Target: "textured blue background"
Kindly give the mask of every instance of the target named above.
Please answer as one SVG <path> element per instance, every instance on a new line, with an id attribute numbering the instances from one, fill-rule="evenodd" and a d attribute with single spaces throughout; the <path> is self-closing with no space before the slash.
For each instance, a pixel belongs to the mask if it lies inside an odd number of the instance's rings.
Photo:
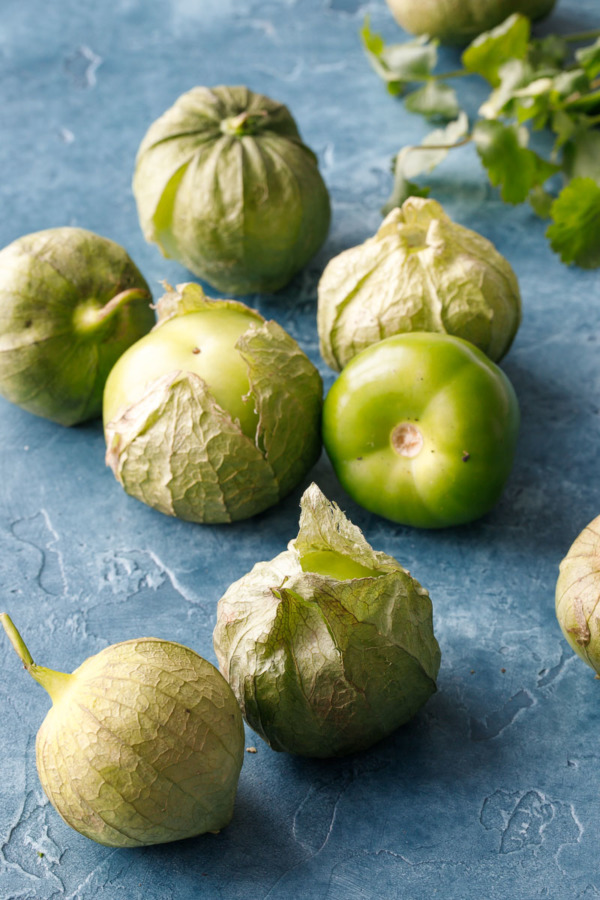
<path id="1" fill-rule="evenodd" d="M 491 515 L 469 527 L 429 534 L 395 526 L 358 509 L 343 493 L 324 457 L 313 471 L 314 480 L 359 523 L 374 547 L 395 555 L 430 590 L 443 657 L 438 693 L 413 722 L 365 754 L 338 762 L 303 761 L 275 753 L 249 732 L 259 752 L 245 757 L 234 820 L 221 834 L 145 850 L 111 850 L 94 844 L 69 829 L 48 804 L 37 780 L 33 739 L 49 704 L 45 693 L 24 674 L 6 641 L 0 653 L 0 898 L 188 900 L 192 898 L 350 900 L 366 898 L 514 900 L 600 897 L 599 684 L 564 643 L 554 618 L 553 595 L 559 561 L 583 526 L 600 512 L 598 460 L 600 442 L 599 279 L 596 273 L 564 268 L 547 248 L 542 225 L 526 208 L 508 209 L 490 188 L 469 148 L 456 153 L 432 179 L 436 196 L 456 219 L 490 237 L 516 268 L 522 287 L 525 321 L 505 365 L 520 398 L 523 422 L 516 466 L 502 501 Z M 387 95 L 362 54 L 357 35 L 365 11 L 389 40 L 402 39 L 382 0 L 55 0 L 3 0 L 0 24 L 0 246 L 29 231 L 70 223 L 92 229 L 125 245 L 152 285 L 190 278 L 142 240 L 130 187 L 135 151 L 147 127 L 180 93 L 197 84 L 244 83 L 289 104 L 306 141 L 316 150 L 333 199 L 334 217 L 329 241 L 308 269 L 277 297 L 251 297 L 252 304 L 290 330 L 332 383 L 318 356 L 315 316 L 317 279 L 328 257 L 372 234 L 380 222 L 379 207 L 390 189 L 389 158 L 400 145 L 418 141 L 428 127 Z M 253 520 L 230 527 L 200 527 L 166 518 L 125 496 L 103 464 L 104 444 L 99 423 L 68 430 L 36 418 L 0 400 L 0 577 L 2 604 L 13 615 L 38 662 L 69 670 L 111 642 L 148 634 L 183 641 L 214 662 L 211 638 L 216 602 L 232 580 L 279 552 L 296 532 L 300 488 L 280 506 Z M 562 0 L 549 25 L 568 32 L 599 25 L 598 0 Z M 466 88 L 474 109 L 482 91 L 476 82 Z"/>

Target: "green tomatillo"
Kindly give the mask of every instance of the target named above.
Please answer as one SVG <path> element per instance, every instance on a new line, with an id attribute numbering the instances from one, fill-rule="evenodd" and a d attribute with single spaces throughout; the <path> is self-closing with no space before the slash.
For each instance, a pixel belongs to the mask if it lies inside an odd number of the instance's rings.
<path id="1" fill-rule="evenodd" d="M 474 39 L 480 34 L 498 25 L 515 12 L 534 20 L 550 14 L 557 0 L 387 0 L 390 10 L 403 29 L 415 34 L 423 34 L 439 39 L 442 43 L 462 45 Z"/>
<path id="2" fill-rule="evenodd" d="M 104 398 L 104 416 L 108 463 L 126 492 L 164 513 L 197 522 L 232 522 L 261 512 L 286 495 L 316 462 L 321 450 L 320 424 L 322 401 L 322 381 L 316 369 L 294 340 L 278 325 L 238 301 L 208 299 L 199 285 L 191 283 L 170 288 L 158 304 L 158 323 L 151 333 L 132 346 L 118 361 L 107 380 Z"/>
<path id="3" fill-rule="evenodd" d="M 64 425 L 73 425 L 101 415 L 104 385 L 110 369 L 127 348 L 151 329 L 155 321 L 151 306 L 152 297 L 144 279 L 124 249 L 112 241 L 80 228 L 61 227 L 29 234 L 15 241 L 0 252 L 0 395 L 28 411 Z"/>
<path id="4" fill-rule="evenodd" d="M 354 357 L 336 380 L 325 401 L 323 416 L 323 441 L 340 482 L 354 500 L 371 511 L 399 523 L 427 528 L 437 528 L 469 522 L 485 514 L 496 504 L 511 469 L 518 432 L 519 412 L 516 396 L 507 376 L 478 349 L 462 339 L 445 335 L 415 332 L 385 339 Z"/>
<path id="5" fill-rule="evenodd" d="M 141 226 L 147 240 L 157 244 L 164 255 L 177 260 L 219 290 L 237 295 L 258 291 L 274 291 L 284 286 L 313 256 L 326 238 L 330 219 L 329 195 L 319 172 L 316 156 L 302 141 L 293 117 L 284 105 L 242 86 L 220 86 L 212 88 L 197 87 L 184 94 L 150 127 L 139 148 L 133 184 Z"/>
<path id="6" fill-rule="evenodd" d="M 321 758 L 339 756 L 365 749 L 410 719 L 435 691 L 441 653 L 433 632 L 432 607 L 428 592 L 391 556 L 371 548 L 360 531 L 313 483 L 302 496 L 299 534 L 283 552 L 269 562 L 261 562 L 229 588 L 218 604 L 214 644 L 220 668 L 236 695 L 248 724 L 275 750 Z"/>
<path id="7" fill-rule="evenodd" d="M 561 562 L 555 597 L 557 618 L 566 639 L 572 648 L 596 673 L 600 676 L 600 621 L 598 615 L 598 606 L 600 602 L 600 516 L 598 516 L 578 536 Z"/>
<path id="8" fill-rule="evenodd" d="M 223 828 L 231 820 L 244 749 L 244 733 L 240 709 L 226 681 L 212 665 L 190 649 L 178 643 L 147 637 L 114 644 L 84 661 L 71 675 L 36 665 L 8 614 L 1 614 L 0 621 L 27 671 L 48 691 L 53 704 L 39 730 L 36 741 L 36 758 L 41 785 L 57 811 L 72 828 L 94 841 L 112 847 L 133 847 L 174 841 Z"/>

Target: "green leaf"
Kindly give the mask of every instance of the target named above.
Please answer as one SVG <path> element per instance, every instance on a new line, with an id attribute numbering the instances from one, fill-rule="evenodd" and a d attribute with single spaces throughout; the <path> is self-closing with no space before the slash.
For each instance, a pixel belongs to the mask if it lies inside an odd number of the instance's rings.
<path id="1" fill-rule="evenodd" d="M 553 93 L 556 99 L 568 98 L 575 94 L 586 92 L 589 88 L 589 80 L 584 70 L 579 68 L 559 73 L 553 80 Z"/>
<path id="2" fill-rule="evenodd" d="M 500 122 L 481 120 L 474 126 L 473 135 L 479 155 L 487 171 L 492 185 L 500 187 L 503 201 L 515 204 L 525 201 L 533 188 L 544 183 L 550 176 L 559 171 L 559 167 L 545 160 L 533 151 L 522 145 L 523 141 L 523 132 L 515 126 L 504 126 Z"/>
<path id="3" fill-rule="evenodd" d="M 589 79 L 592 80 L 600 74 L 600 37 L 592 45 L 578 49 L 575 54 L 577 61 L 585 71 Z"/>
<path id="4" fill-rule="evenodd" d="M 584 268 L 596 268 L 600 266 L 600 186 L 591 178 L 575 178 L 563 189 L 551 208 L 553 223 L 547 230 L 546 234 L 550 241 L 553 250 L 559 255 L 564 263 L 574 263 Z"/>
<path id="5" fill-rule="evenodd" d="M 400 164 L 405 175 L 409 178 L 415 177 L 426 172 L 430 172 L 445 159 L 449 151 L 467 135 L 469 126 L 468 118 L 465 112 L 461 112 L 458 118 L 444 128 L 436 129 L 428 134 L 419 146 L 411 146 L 403 148 L 397 158 L 396 167 Z"/>
<path id="6" fill-rule="evenodd" d="M 557 135 L 554 150 L 559 150 L 573 135 L 577 129 L 578 125 L 577 117 L 570 114 L 563 109 L 559 109 L 552 114 L 551 123 L 552 131 Z"/>
<path id="7" fill-rule="evenodd" d="M 429 77 L 437 65 L 437 42 L 428 40 L 425 36 L 412 41 L 385 47 L 381 54 L 381 58 L 397 80 L 405 82 L 420 81 Z"/>
<path id="8" fill-rule="evenodd" d="M 427 79 L 431 74 L 437 63 L 437 50 L 438 42 L 422 37 L 400 44 L 386 45 L 381 35 L 370 30 L 369 18 L 367 15 L 360 33 L 365 51 L 371 65 L 380 78 L 386 82 L 391 93 L 400 93 L 406 84 Z"/>
<path id="9" fill-rule="evenodd" d="M 568 178 L 592 178 L 600 185 L 600 130 L 582 129 L 573 133 L 570 140 L 566 143 L 563 153 L 563 167 Z"/>
<path id="10" fill-rule="evenodd" d="M 498 86 L 490 95 L 487 101 L 483 103 L 479 110 L 480 115 L 489 119 L 496 119 L 501 113 L 509 115 L 514 112 L 515 100 L 517 90 L 531 83 L 532 72 L 528 63 L 524 60 L 512 59 L 499 68 L 498 75 L 500 80 Z"/>
<path id="11" fill-rule="evenodd" d="M 414 196 L 427 198 L 430 193 L 430 188 L 426 186 L 421 188 L 418 184 L 407 180 L 399 166 L 395 172 L 393 191 L 380 211 L 384 217 L 393 209 L 397 207 L 401 207 L 408 197 Z"/>
<path id="12" fill-rule="evenodd" d="M 498 86 L 500 82 L 499 70 L 510 59 L 523 59 L 527 56 L 530 34 L 530 21 L 524 16 L 515 13 L 505 20 L 502 24 L 491 30 L 480 35 L 467 47 L 462 56 L 463 65 L 470 72 L 481 75 L 494 86 Z"/>
<path id="13" fill-rule="evenodd" d="M 401 205 L 410 196 L 428 197 L 429 188 L 421 188 L 412 182 L 412 178 L 432 170 L 445 159 L 450 149 L 455 145 L 460 144 L 467 134 L 469 127 L 468 117 L 463 110 L 455 121 L 451 122 L 444 128 L 436 129 L 426 136 L 421 145 L 404 147 L 397 155 L 394 162 L 394 187 L 391 195 L 382 209 L 382 213 L 386 215 L 394 208 Z"/>
<path id="14" fill-rule="evenodd" d="M 567 58 L 569 50 L 567 42 L 563 39 L 556 35 L 551 34 L 541 39 L 534 39 L 530 42 L 528 57 L 529 62 L 533 69 L 539 74 L 546 74 L 545 69 L 558 70 L 562 69 Z"/>
<path id="15" fill-rule="evenodd" d="M 550 217 L 550 210 L 555 197 L 538 184 L 531 191 L 527 199 L 535 213 L 542 219 L 546 219 Z"/>
<path id="16" fill-rule="evenodd" d="M 424 86 L 409 94 L 405 100 L 405 106 L 410 112 L 420 114 L 431 119 L 439 118 L 449 121 L 455 119 L 459 115 L 460 109 L 456 93 L 452 87 L 436 79 L 429 79 Z"/>

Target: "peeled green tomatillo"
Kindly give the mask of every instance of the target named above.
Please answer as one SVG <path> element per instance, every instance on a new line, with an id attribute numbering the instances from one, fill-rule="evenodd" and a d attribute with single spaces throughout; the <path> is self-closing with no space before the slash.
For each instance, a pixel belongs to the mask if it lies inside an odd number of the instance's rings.
<path id="1" fill-rule="evenodd" d="M 257 563 L 252 571 L 230 586 L 218 605 L 214 644 L 221 671 L 229 681 L 248 724 L 264 738 L 274 750 L 315 757 L 333 757 L 364 750 L 410 719 L 435 691 L 441 653 L 433 632 L 431 603 L 427 592 L 393 557 L 373 550 L 357 527 L 313 483 L 303 495 L 299 534 L 273 561 Z"/>
<path id="2" fill-rule="evenodd" d="M 73 425 L 101 415 L 103 389 L 108 373 L 121 354 L 135 341 L 150 330 L 155 320 L 150 304 L 152 298 L 146 282 L 124 249 L 112 241 L 80 228 L 62 227 L 30 234 L 15 241 L 0 252 L 0 395 L 28 411 L 65 425 Z"/>
<path id="3" fill-rule="evenodd" d="M 590 523 L 575 540 L 566 556 L 560 564 L 560 572 L 556 587 L 556 612 L 559 624 L 567 641 L 575 652 L 592 668 L 600 675 L 600 620 L 598 614 L 598 605 L 600 601 L 600 515 Z"/>
<path id="4" fill-rule="evenodd" d="M 211 664 L 183 645 L 154 638 L 143 638 L 115 644 L 90 657 L 70 675 L 36 665 L 8 614 L 1 614 L 0 620 L 27 671 L 49 692 L 53 705 L 39 730 L 36 742 L 37 770 L 46 795 L 67 824 L 90 839 L 107 846 L 130 847 L 174 841 L 223 828 L 231 820 L 244 749 L 243 725 L 239 707 L 226 681 Z"/>
<path id="5" fill-rule="evenodd" d="M 323 441 L 340 482 L 354 500 L 371 511 L 399 523 L 427 528 L 436 528 L 469 522 L 483 515 L 496 504 L 511 469 L 518 431 L 519 413 L 516 396 L 507 376 L 478 349 L 463 339 L 438 334 L 412 333 L 388 338 L 354 356 L 333 385 L 325 401 L 323 416 Z"/>
<path id="6" fill-rule="evenodd" d="M 321 353 L 328 365 L 339 371 L 360 351 L 386 337 L 412 331 L 448 333 L 469 340 L 496 362 L 509 350 L 521 320 L 521 302 L 517 278 L 510 265 L 489 240 L 469 229 L 454 223 L 435 200 L 412 197 L 388 214 L 375 236 L 358 246 L 346 250 L 329 262 L 319 282 L 318 297 L 318 325 Z"/>
<path id="7" fill-rule="evenodd" d="M 286 495 L 316 462 L 321 450 L 320 424 L 322 401 L 322 383 L 319 373 L 294 340 L 274 321 L 266 322 L 260 314 L 240 302 L 207 299 L 199 285 L 190 283 L 168 291 L 158 304 L 158 323 L 153 331 L 130 348 L 118 361 L 107 380 L 104 398 L 104 416 L 108 463 L 126 492 L 166 514 L 198 522 L 230 522 L 259 513 Z"/>
<path id="8" fill-rule="evenodd" d="M 425 34 L 433 38 L 437 38 L 443 43 L 460 45 L 467 43 L 482 33 L 498 25 L 514 13 L 519 13 L 533 20 L 549 15 L 557 0 L 387 0 L 390 10 L 403 29 L 415 34 Z"/>
<path id="9" fill-rule="evenodd" d="M 133 184 L 141 226 L 147 241 L 157 243 L 164 255 L 175 259 L 225 293 L 239 294 L 280 289 L 300 270 L 317 251 L 327 236 L 330 218 L 329 194 L 318 170 L 317 157 L 302 141 L 293 117 L 284 105 L 242 86 L 220 86 L 212 88 L 197 87 L 184 94 L 150 127 L 139 148 Z"/>

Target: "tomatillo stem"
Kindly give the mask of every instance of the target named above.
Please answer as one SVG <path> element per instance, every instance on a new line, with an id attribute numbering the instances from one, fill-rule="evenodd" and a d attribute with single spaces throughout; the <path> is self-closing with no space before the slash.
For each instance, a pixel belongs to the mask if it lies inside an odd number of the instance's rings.
<path id="1" fill-rule="evenodd" d="M 72 681 L 72 675 L 48 669 L 35 664 L 27 647 L 16 627 L 7 613 L 0 613 L 0 621 L 13 647 L 27 670 L 35 680 L 45 688 L 54 702 L 60 699 L 64 691 Z"/>
<path id="2" fill-rule="evenodd" d="M 256 133 L 259 129 L 260 123 L 267 117 L 267 112 L 263 110 L 259 110 L 255 112 L 245 111 L 236 116 L 226 118 L 221 121 L 220 125 L 220 129 L 223 134 L 237 136 L 251 135 Z"/>
<path id="3" fill-rule="evenodd" d="M 17 654 L 25 666 L 28 667 L 34 664 L 30 653 L 21 636 L 9 615 L 3 612 L 0 616 L 0 621 L 11 643 Z"/>
<path id="4" fill-rule="evenodd" d="M 80 331 L 93 330 L 104 323 L 118 310 L 132 301 L 148 299 L 151 302 L 152 296 L 149 291 L 143 288 L 128 288 L 114 296 L 102 307 L 97 307 L 92 303 L 81 306 L 76 312 L 76 325 Z"/>
<path id="5" fill-rule="evenodd" d="M 400 456 L 407 458 L 414 458 L 420 453 L 423 447 L 424 441 L 422 433 L 416 426 L 411 423 L 400 423 L 392 431 L 390 437 L 391 444 L 395 452 Z"/>

